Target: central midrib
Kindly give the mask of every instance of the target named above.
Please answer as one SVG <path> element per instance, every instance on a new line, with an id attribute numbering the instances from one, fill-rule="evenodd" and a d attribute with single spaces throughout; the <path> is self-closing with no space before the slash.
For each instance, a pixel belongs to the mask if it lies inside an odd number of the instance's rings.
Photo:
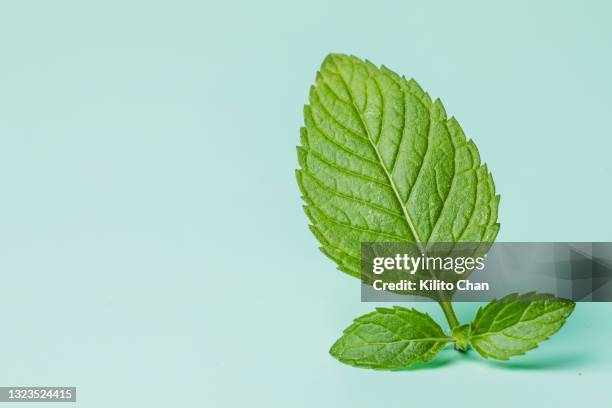
<path id="1" fill-rule="evenodd" d="M 425 249 L 416 229 L 416 227 L 406 207 L 403 202 L 394 182 L 393 178 L 386 167 L 375 142 L 372 137 L 369 129 L 356 104 L 354 96 L 347 82 L 342 75 L 337 63 L 334 61 L 338 73 L 344 84 L 351 100 L 351 104 L 360 119 L 361 124 L 365 131 L 369 142 L 377 156 L 379 162 L 388 180 L 394 194 L 401 208 L 406 222 L 416 242 L 415 242 L 420 252 L 424 253 Z M 381 95 L 381 137 L 382 135 L 382 127 L 384 124 L 384 99 Z M 354 70 L 354 66 L 351 65 L 353 70 Z"/>

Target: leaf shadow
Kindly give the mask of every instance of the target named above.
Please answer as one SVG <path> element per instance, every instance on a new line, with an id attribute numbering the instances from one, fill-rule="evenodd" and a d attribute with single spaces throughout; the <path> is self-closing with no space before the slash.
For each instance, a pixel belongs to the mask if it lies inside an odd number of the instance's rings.
<path id="1" fill-rule="evenodd" d="M 584 368 L 596 362 L 596 359 L 589 353 L 577 351 L 571 354 L 557 355 L 551 355 L 539 357 L 531 356 L 520 357 L 506 361 L 487 360 L 477 356 L 475 352 L 468 353 L 469 360 L 478 360 L 492 368 L 497 369 L 511 371 L 528 370 L 532 371 L 539 370 L 568 370 Z"/>
<path id="2" fill-rule="evenodd" d="M 483 358 L 472 349 L 465 352 L 460 352 L 452 348 L 447 348 L 440 352 L 440 354 L 430 361 L 417 363 L 410 367 L 394 370 L 400 372 L 409 372 L 434 369 L 449 366 L 454 364 L 471 363 L 484 364 L 494 369 L 512 371 L 531 370 L 529 371 L 546 370 L 568 370 L 583 369 L 588 366 L 593 364 L 597 361 L 592 354 L 578 351 L 571 354 L 542 356 L 544 357 L 524 356 L 506 361 L 487 360 Z"/>

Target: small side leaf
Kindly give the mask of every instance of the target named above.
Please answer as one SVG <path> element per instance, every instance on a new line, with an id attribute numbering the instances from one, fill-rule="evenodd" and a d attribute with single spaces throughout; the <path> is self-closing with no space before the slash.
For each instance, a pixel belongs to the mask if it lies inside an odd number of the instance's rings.
<path id="1" fill-rule="evenodd" d="M 405 368 L 419 361 L 425 362 L 431 360 L 452 338 L 446 336 L 440 326 L 428 315 L 414 310 L 396 306 L 392 308 L 379 308 L 375 311 L 355 319 L 352 325 L 345 330 L 343 336 L 337 340 L 330 350 L 330 354 L 344 363 L 363 368 L 386 369 L 394 369 Z"/>
<path id="2" fill-rule="evenodd" d="M 495 300 L 479 310 L 471 328 L 470 343 L 483 357 L 501 360 L 506 360 L 513 356 L 521 355 L 538 346 L 538 343 L 547 339 L 561 328 L 575 307 L 575 303 L 549 294 L 541 294 L 530 293 L 522 295 L 511 294 L 499 300 Z"/>

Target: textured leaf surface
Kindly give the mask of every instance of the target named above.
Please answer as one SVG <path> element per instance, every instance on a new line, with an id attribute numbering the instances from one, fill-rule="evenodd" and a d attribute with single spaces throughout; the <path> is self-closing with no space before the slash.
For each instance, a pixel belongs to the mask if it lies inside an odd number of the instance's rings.
<path id="1" fill-rule="evenodd" d="M 367 314 L 355 319 L 354 323 L 345 330 L 342 337 L 332 346 L 330 353 L 341 362 L 360 367 L 382 369 L 392 369 L 405 368 L 418 361 L 429 361 L 452 339 L 446 336 L 438 324 L 428 315 L 417 311 L 396 306 L 392 309 L 384 308 L 379 308 L 374 312 Z"/>
<path id="2" fill-rule="evenodd" d="M 575 307 L 574 302 L 558 298 L 552 295 L 531 293 L 522 295 L 513 294 L 492 302 L 479 310 L 471 328 L 470 343 L 483 357 L 506 360 L 513 356 L 520 355 L 536 347 L 538 343 L 547 339 L 561 328 Z"/>
<path id="3" fill-rule="evenodd" d="M 430 242 L 493 242 L 498 231 L 497 212 L 499 197 L 495 195 L 493 180 L 485 165 L 481 165 L 478 150 L 472 141 L 468 141 L 456 120 L 447 116 L 440 100 L 433 102 L 414 80 L 406 80 L 385 67 L 379 67 L 351 56 L 331 54 L 324 60 L 310 93 L 309 102 L 304 111 L 305 126 L 301 131 L 301 145 L 298 150 L 300 168 L 297 177 L 306 205 L 305 210 L 311 222 L 311 229 L 321 243 L 323 252 L 336 262 L 340 270 L 356 277 L 360 277 L 360 242 L 416 242 L 425 245 Z"/>

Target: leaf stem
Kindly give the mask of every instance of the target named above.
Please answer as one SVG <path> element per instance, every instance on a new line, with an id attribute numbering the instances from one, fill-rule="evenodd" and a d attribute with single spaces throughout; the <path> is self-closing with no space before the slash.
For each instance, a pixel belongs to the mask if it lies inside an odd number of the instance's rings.
<path id="1" fill-rule="evenodd" d="M 460 322 L 459 322 L 452 306 L 452 303 L 449 301 L 440 301 L 439 304 L 442 309 L 447 320 L 451 331 L 460 325 Z"/>

